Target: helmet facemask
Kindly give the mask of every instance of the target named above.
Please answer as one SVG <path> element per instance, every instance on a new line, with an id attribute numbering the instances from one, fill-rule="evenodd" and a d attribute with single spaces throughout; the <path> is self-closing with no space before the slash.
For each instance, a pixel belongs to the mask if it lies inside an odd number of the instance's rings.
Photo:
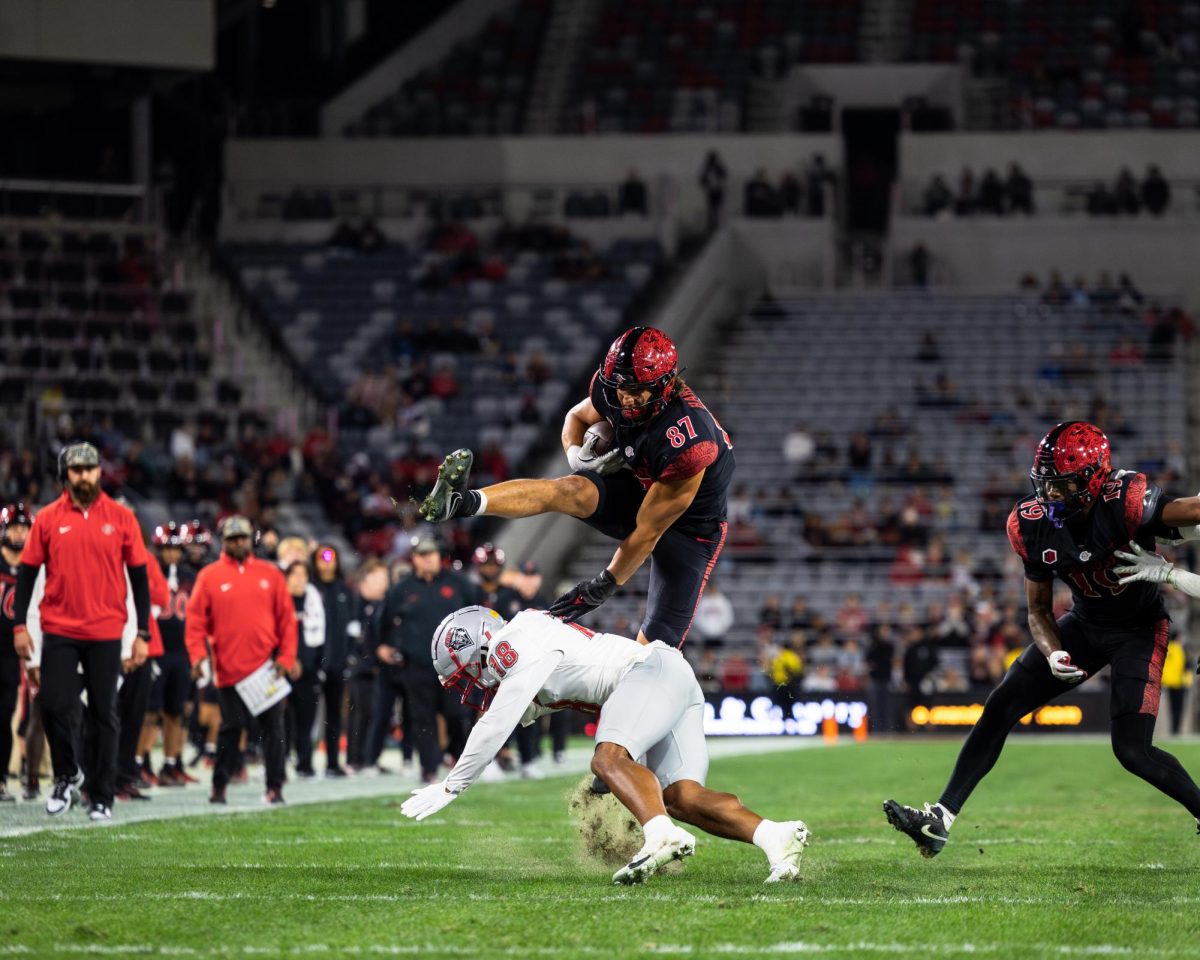
<path id="1" fill-rule="evenodd" d="M 1112 473 L 1108 440 L 1100 429 L 1091 424 L 1076 421 L 1058 425 L 1040 442 L 1030 476 L 1037 499 L 1056 528 L 1061 528 L 1065 522 L 1084 513 L 1092 506 Z"/>
<path id="2" fill-rule="evenodd" d="M 506 621 L 493 611 L 484 607 L 475 606 L 462 609 L 445 618 L 435 632 L 433 643 L 433 663 L 443 689 L 461 691 L 460 703 L 482 714 L 487 710 L 500 682 L 486 666 L 492 635 L 504 626 Z"/>

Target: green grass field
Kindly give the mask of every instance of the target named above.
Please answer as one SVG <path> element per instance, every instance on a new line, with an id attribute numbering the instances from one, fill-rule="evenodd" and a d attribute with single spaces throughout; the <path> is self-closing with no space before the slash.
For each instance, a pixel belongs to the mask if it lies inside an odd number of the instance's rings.
<path id="1" fill-rule="evenodd" d="M 954 827 L 951 843 L 937 860 L 923 861 L 910 841 L 888 827 L 879 805 L 887 795 L 912 804 L 935 799 L 957 750 L 956 742 L 893 741 L 715 760 L 709 784 L 737 791 L 748 805 L 773 818 L 803 817 L 814 831 L 800 883 L 765 887 L 766 862 L 755 848 L 704 837 L 685 868 L 632 889 L 611 886 L 611 867 L 583 858 L 565 799 L 579 777 L 478 786 L 432 820 L 417 825 L 400 817 L 398 797 L 379 797 L 272 811 L 127 824 L 100 828 L 43 832 L 0 840 L 0 956 L 298 956 L 547 957 L 681 955 L 936 957 L 1200 956 L 1200 838 L 1188 814 L 1119 768 L 1101 741 L 1041 743 L 1017 739 Z M 1200 744 L 1171 747 L 1194 772 L 1200 770 Z"/>

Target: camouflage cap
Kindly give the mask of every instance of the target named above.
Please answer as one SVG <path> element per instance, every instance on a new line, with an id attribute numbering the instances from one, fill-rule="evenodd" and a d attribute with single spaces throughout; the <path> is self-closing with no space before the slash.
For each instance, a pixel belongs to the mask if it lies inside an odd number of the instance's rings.
<path id="1" fill-rule="evenodd" d="M 92 468 L 100 466 L 100 458 L 97 448 L 89 442 L 76 442 L 65 447 L 62 453 L 62 464 L 64 468 Z"/>
<path id="2" fill-rule="evenodd" d="M 221 535 L 223 540 L 244 536 L 253 537 L 253 527 L 249 519 L 241 515 L 232 515 L 225 520 L 221 528 Z"/>

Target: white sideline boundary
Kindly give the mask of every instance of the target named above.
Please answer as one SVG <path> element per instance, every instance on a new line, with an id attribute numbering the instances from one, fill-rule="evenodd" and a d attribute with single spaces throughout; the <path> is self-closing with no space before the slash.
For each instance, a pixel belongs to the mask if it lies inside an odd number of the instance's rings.
<path id="1" fill-rule="evenodd" d="M 351 776 L 344 779 L 299 781 L 292 775 L 284 789 L 286 806 L 273 808 L 262 803 L 263 785 L 254 781 L 261 776 L 261 767 L 251 767 L 251 784 L 228 786 L 226 806 L 208 804 L 211 773 L 205 769 L 199 783 L 184 787 L 152 788 L 147 792 L 153 799 L 149 801 L 117 801 L 111 822 L 96 824 L 89 821 L 84 810 L 75 808 L 53 819 L 44 812 L 46 783 L 42 799 L 0 806 L 0 839 L 26 836 L 39 833 L 62 833 L 83 828 L 109 830 L 132 824 L 194 816 L 268 813 L 292 807 L 323 803 L 407 795 L 421 784 L 416 774 L 395 773 L 378 776 Z M 707 740 L 711 759 L 794 751 L 827 746 L 817 738 L 720 738 Z M 578 776 L 588 769 L 592 753 L 590 746 L 569 748 L 562 764 L 540 763 L 547 779 Z M 502 781 L 476 782 L 470 793 L 502 787 L 507 783 L 525 782 L 511 774 Z M 7 855 L 0 844 L 0 860 Z M 396 755 L 389 750 L 389 760 Z"/>

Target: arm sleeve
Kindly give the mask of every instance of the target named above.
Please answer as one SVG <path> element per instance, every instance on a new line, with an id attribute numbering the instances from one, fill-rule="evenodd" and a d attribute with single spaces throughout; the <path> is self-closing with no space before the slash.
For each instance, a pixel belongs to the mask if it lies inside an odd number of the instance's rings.
<path id="1" fill-rule="evenodd" d="M 150 602 L 150 591 L 146 563 L 140 565 L 128 567 L 128 573 L 136 617 L 136 627 L 138 631 L 148 630 Z"/>
<path id="2" fill-rule="evenodd" d="M 30 602 L 33 594 L 33 588 L 38 576 L 40 565 L 33 565 L 23 562 L 19 566 L 15 593 L 13 619 L 14 626 L 20 626 L 26 624 Z"/>
<path id="3" fill-rule="evenodd" d="M 1167 582 L 1182 592 L 1194 598 L 1200 598 L 1200 575 L 1180 569 L 1177 567 L 1168 574 Z"/>
<path id="4" fill-rule="evenodd" d="M 41 567 L 38 571 L 27 613 L 26 626 L 33 644 L 33 650 L 29 661 L 29 665 L 40 667 L 43 636 L 40 615 L 40 606 L 45 588 L 45 568 Z"/>
<path id="5" fill-rule="evenodd" d="M 560 651 L 552 651 L 518 671 L 511 672 L 500 684 L 491 705 L 472 729 L 460 758 L 446 779 L 446 788 L 453 792 L 461 792 L 473 783 L 492 760 L 511 734 L 539 691 L 564 656 Z"/>
<path id="6" fill-rule="evenodd" d="M 276 634 L 278 652 L 276 658 L 277 663 L 285 669 L 290 669 L 296 661 L 298 646 L 298 627 L 292 598 L 287 589 L 283 574 L 279 573 L 275 580 L 276 584 L 275 594 Z"/>
<path id="7" fill-rule="evenodd" d="M 210 603 L 207 586 L 207 579 L 202 573 L 196 579 L 187 604 L 185 623 L 185 643 L 191 663 L 195 664 L 209 656 L 206 642 L 211 630 L 210 621 Z"/>

